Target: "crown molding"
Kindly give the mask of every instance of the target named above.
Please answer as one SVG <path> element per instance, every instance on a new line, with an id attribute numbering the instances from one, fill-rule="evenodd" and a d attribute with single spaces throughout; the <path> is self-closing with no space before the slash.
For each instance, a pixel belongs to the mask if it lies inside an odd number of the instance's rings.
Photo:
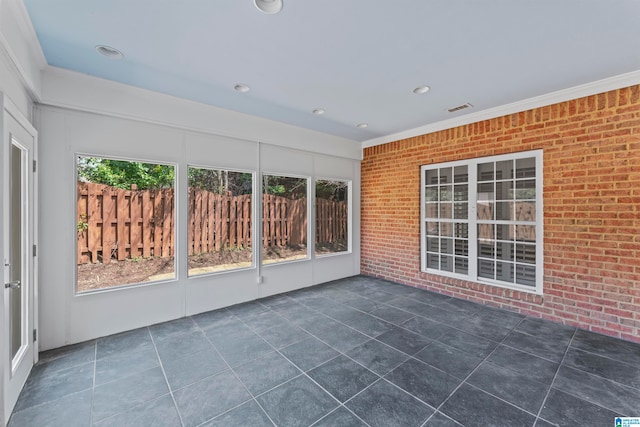
<path id="1" fill-rule="evenodd" d="M 405 139 L 482 121 L 567 101 L 635 85 L 640 84 L 640 70 L 623 74 L 589 83 L 565 89 L 539 96 L 468 114 L 451 119 L 437 122 L 400 132 L 368 140 L 362 142 L 362 148 L 365 148 Z"/>
<path id="2" fill-rule="evenodd" d="M 15 70 L 21 82 L 31 98 L 35 101 L 39 101 L 41 88 L 40 75 L 41 70 L 46 67 L 47 63 L 24 3 L 18 0 L 5 0 L 0 3 L 1 20 L 5 23 L 0 31 L 0 47 Z"/>

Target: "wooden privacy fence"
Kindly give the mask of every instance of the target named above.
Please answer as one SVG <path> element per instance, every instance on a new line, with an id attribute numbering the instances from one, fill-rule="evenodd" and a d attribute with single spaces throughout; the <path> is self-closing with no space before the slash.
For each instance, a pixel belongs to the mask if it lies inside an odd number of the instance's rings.
<path id="1" fill-rule="evenodd" d="M 101 184 L 78 182 L 77 187 L 77 238 L 78 264 L 97 262 L 109 263 L 113 259 L 121 260 L 142 257 L 170 257 L 175 255 L 174 189 L 140 190 L 125 190 Z M 216 194 L 203 190 L 191 188 L 189 192 L 188 227 L 188 255 L 217 251 L 227 248 L 249 248 L 252 243 L 251 227 L 252 201 L 251 195 L 231 196 Z M 307 199 L 292 199 L 265 194 L 263 198 L 263 247 L 303 245 L 307 240 Z M 347 203 L 317 199 L 316 228 L 316 243 L 347 242 Z"/>

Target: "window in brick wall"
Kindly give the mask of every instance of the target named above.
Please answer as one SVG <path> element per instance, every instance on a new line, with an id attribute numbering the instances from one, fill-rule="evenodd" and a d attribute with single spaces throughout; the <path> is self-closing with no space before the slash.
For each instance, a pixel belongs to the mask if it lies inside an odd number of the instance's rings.
<path id="1" fill-rule="evenodd" d="M 542 293 L 543 258 L 542 231 L 542 150 L 424 166 L 421 168 L 422 192 L 422 271 L 537 293 Z"/>

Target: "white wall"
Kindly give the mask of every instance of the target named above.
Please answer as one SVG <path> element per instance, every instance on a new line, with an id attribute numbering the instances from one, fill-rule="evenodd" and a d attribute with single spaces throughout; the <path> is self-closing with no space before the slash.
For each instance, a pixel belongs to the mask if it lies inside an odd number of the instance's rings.
<path id="1" fill-rule="evenodd" d="M 41 350 L 52 348 L 213 309 L 352 275 L 359 274 L 360 160 L 352 158 L 322 154 L 259 142 L 182 129 L 176 127 L 42 105 L 38 110 L 40 145 L 40 295 L 41 299 L 40 324 Z M 187 202 L 185 181 L 187 165 L 207 166 L 260 172 L 283 173 L 311 177 L 344 179 L 352 181 L 352 231 L 354 238 L 351 253 L 266 266 L 187 279 L 186 266 L 186 222 Z M 75 295 L 76 237 L 74 160 L 77 153 L 176 163 L 180 178 L 177 190 L 178 255 L 177 280 L 145 286 L 116 289 L 93 294 Z M 277 134 L 265 131 L 265 139 L 277 138 Z"/>
<path id="2" fill-rule="evenodd" d="M 21 2 L 0 0 L 0 97 L 6 97 L 7 102 L 14 104 L 23 116 L 31 120 L 34 97 L 37 98 L 40 86 L 40 67 L 42 56 L 38 45 L 34 52 L 29 42 L 34 39 L 34 34 L 29 22 L 24 20 L 25 16 Z M 2 426 L 5 418 L 4 385 L 5 374 L 10 363 L 3 350 L 0 354 L 0 422 Z M 4 269 L 4 226 L 4 207 L 0 211 L 0 267 Z M 5 317 L 3 312 L 0 316 L 0 343 L 5 344 Z M 4 174 L 0 173 L 0 188 L 4 188 L 3 178 Z M 0 128 L 0 138 L 4 138 L 4 130 Z M 4 270 L 2 275 L 4 279 Z"/>

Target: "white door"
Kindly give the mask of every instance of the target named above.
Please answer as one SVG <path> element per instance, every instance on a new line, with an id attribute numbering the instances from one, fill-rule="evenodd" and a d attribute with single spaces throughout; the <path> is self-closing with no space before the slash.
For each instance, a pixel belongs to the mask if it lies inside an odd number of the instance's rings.
<path id="1" fill-rule="evenodd" d="M 34 346 L 35 313 L 34 298 L 35 271 L 34 222 L 34 192 L 35 188 L 34 151 L 35 131 L 23 118 L 14 111 L 3 109 L 2 162 L 3 183 L 4 285 L 3 289 L 4 341 L 1 346 L 4 362 L 4 424 L 8 420 L 37 356 Z"/>

